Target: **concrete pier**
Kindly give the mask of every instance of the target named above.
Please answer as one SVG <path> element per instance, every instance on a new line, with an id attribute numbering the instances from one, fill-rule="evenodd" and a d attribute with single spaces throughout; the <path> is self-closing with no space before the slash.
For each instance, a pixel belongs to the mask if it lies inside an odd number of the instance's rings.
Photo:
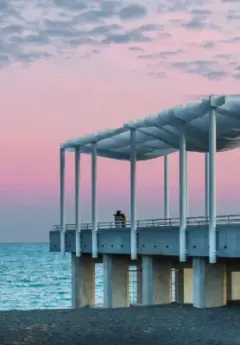
<path id="1" fill-rule="evenodd" d="M 72 288 L 73 308 L 94 304 L 94 266 L 97 259 L 103 261 L 104 269 L 104 306 L 109 307 L 129 307 L 129 266 L 139 265 L 141 261 L 141 268 L 137 275 L 138 286 L 136 290 L 137 302 L 146 305 L 172 303 L 172 268 L 176 268 L 176 303 L 190 303 L 199 308 L 224 306 L 227 301 L 240 298 L 240 235 L 240 215 L 233 214 L 217 215 L 216 182 L 216 152 L 236 148 L 240 145 L 235 132 L 240 129 L 239 122 L 240 97 L 210 95 L 198 103 L 177 107 L 137 121 L 132 121 L 118 128 L 68 140 L 60 145 L 60 224 L 54 226 L 50 234 L 50 251 L 63 253 L 68 252 L 72 253 L 73 290 Z M 97 157 L 103 157 L 130 162 L 130 213 L 126 213 L 128 220 L 119 228 L 113 219 L 109 222 L 98 222 L 97 215 Z M 137 206 L 137 162 L 153 159 L 164 156 L 164 218 L 160 219 L 157 213 L 155 219 L 138 219 Z M 189 213 L 188 178 L 188 169 L 187 158 L 188 152 L 205 153 L 205 216 L 192 217 Z M 92 158 L 91 171 L 91 223 L 82 222 L 80 199 L 81 195 L 80 162 L 82 154 L 90 154 Z M 75 224 L 67 224 L 65 212 L 66 201 L 65 195 L 66 155 L 68 151 L 75 151 Z M 170 154 L 179 151 L 179 218 L 171 218 L 169 210 L 169 174 L 168 159 Z"/>
<path id="2" fill-rule="evenodd" d="M 240 301 L 240 262 L 236 262 L 228 264 L 227 269 L 227 301 Z"/>
<path id="3" fill-rule="evenodd" d="M 123 255 L 103 255 L 104 284 L 104 306 L 109 308 L 110 307 L 129 307 L 129 258 Z"/>
<path id="4" fill-rule="evenodd" d="M 149 305 L 168 304 L 174 302 L 178 304 L 192 304 L 197 308 L 210 308 L 223 306 L 232 301 L 240 300 L 240 260 L 229 261 L 221 261 L 214 264 L 210 264 L 207 258 L 194 258 L 186 263 L 176 263 L 175 259 L 172 259 L 162 256 L 140 255 L 137 261 L 131 261 L 129 256 L 123 255 L 104 254 L 97 261 L 103 263 L 103 271 L 104 307 L 110 308 L 129 307 L 130 303 L 129 299 L 130 293 L 130 276 L 129 269 L 135 266 L 136 272 L 133 279 L 134 303 L 141 305 Z M 93 259 L 91 255 L 85 254 L 80 257 L 76 257 L 75 253 L 72 253 L 72 308 L 79 308 L 94 305 L 95 287 L 95 267 L 96 259 Z M 172 276 L 172 271 L 173 267 L 175 272 L 175 281 L 173 287 Z M 172 300 L 172 293 L 175 289 L 175 296 Z"/>
<path id="5" fill-rule="evenodd" d="M 203 308 L 218 307 L 226 305 L 227 300 L 226 269 L 226 264 L 209 264 L 205 258 L 194 258 L 193 261 L 193 305 L 198 308 Z"/>
<path id="6" fill-rule="evenodd" d="M 89 255 L 84 255 L 80 257 L 76 257 L 75 253 L 72 253 L 71 257 L 72 267 L 72 308 L 88 307 L 95 303 L 94 299 L 95 293 L 95 263 L 93 258 Z"/>
<path id="7" fill-rule="evenodd" d="M 174 302 L 178 304 L 192 304 L 197 308 L 204 308 L 221 307 L 232 301 L 240 300 L 240 260 L 236 259 L 230 260 L 221 260 L 217 263 L 211 265 L 206 257 L 194 257 L 186 263 L 176 262 L 176 258 L 168 258 L 165 256 L 139 255 L 138 260 L 132 262 L 129 255 L 105 254 L 94 260 L 90 254 L 83 254 L 79 258 L 72 252 L 72 308 L 79 308 L 94 305 L 95 287 L 95 263 L 103 262 L 103 281 L 104 297 L 103 306 L 109 308 L 130 307 L 130 276 L 132 276 L 132 303 L 136 303 L 139 305 L 153 305 L 168 304 Z M 172 274 L 173 268 L 175 278 L 172 282 Z M 130 274 L 130 270 L 133 270 L 133 275 Z"/>
<path id="8" fill-rule="evenodd" d="M 156 257 L 150 256 L 142 256 L 142 301 L 143 305 L 167 304 L 172 302 L 172 275 L 171 264 L 170 260 L 162 260 Z"/>

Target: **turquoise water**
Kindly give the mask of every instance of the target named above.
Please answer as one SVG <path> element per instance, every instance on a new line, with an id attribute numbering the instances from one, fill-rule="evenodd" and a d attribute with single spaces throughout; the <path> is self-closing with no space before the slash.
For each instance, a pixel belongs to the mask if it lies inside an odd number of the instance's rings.
<path id="1" fill-rule="evenodd" d="M 0 244 L 0 310 L 6 310 L 17 309 L 21 310 L 38 309 L 46 309 L 71 308 L 71 259 L 69 254 L 64 257 L 59 253 L 50 253 L 48 244 Z M 103 297 L 102 264 L 96 265 L 96 278 L 95 301 L 98 304 L 103 303 Z"/>
<path id="2" fill-rule="evenodd" d="M 0 284 L 0 310 L 20 309 L 23 310 L 33 309 L 62 308 L 71 308 L 71 276 L 70 255 L 63 256 L 59 253 L 50 253 L 48 244 L 0 244 L 0 271 L 1 275 Z M 96 302 L 101 303 L 103 290 L 102 287 L 102 268 L 100 264 L 96 269 Z"/>

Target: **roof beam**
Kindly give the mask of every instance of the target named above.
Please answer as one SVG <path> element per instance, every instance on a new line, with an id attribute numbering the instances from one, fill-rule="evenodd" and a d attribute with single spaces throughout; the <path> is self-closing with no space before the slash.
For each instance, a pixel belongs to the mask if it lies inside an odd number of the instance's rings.
<path id="1" fill-rule="evenodd" d="M 129 154 L 118 152 L 114 152 L 110 150 L 98 149 L 97 147 L 97 156 L 99 156 L 113 159 L 124 160 L 129 160 L 130 157 Z M 91 152 L 91 148 L 89 148 L 83 147 L 81 150 L 82 153 L 90 154 Z"/>
<path id="2" fill-rule="evenodd" d="M 172 121 L 174 127 L 180 132 L 184 129 L 185 132 L 187 136 L 187 140 L 198 145 L 203 149 L 207 146 L 202 144 L 204 143 L 202 142 L 208 143 L 208 133 L 203 131 L 203 130 L 197 128 L 193 125 L 192 124 L 181 119 L 176 116 L 175 115 Z"/>
<path id="3" fill-rule="evenodd" d="M 231 112 L 227 109 L 222 108 L 218 108 L 216 107 L 215 109 L 218 114 L 229 117 L 235 120 L 240 121 L 240 112 L 234 111 L 231 110 Z"/>
<path id="4" fill-rule="evenodd" d="M 93 143 L 91 142 L 96 142 L 96 143 L 102 140 L 110 138 L 128 131 L 128 129 L 123 127 L 120 127 L 120 128 L 108 130 L 103 132 L 104 133 L 100 132 L 97 134 L 92 134 L 86 137 L 79 137 L 65 142 L 60 145 L 62 147 L 61 148 L 65 149 L 78 146 L 84 147 L 83 146 Z"/>
<path id="5" fill-rule="evenodd" d="M 179 148 L 179 144 L 174 140 L 168 140 L 168 137 L 167 139 L 162 136 L 163 135 L 159 136 L 148 132 L 145 131 L 147 130 L 143 130 L 138 128 L 137 131 L 138 131 L 147 136 L 155 138 L 157 140 L 161 141 L 167 145 L 170 147 L 168 148 L 174 148 L 178 150 Z M 159 127 L 158 126 L 154 126 L 157 127 L 159 130 Z"/>
<path id="6" fill-rule="evenodd" d="M 141 161 L 146 160 L 153 159 L 157 157 L 162 157 L 162 156 L 170 154 L 177 151 L 176 149 L 171 148 L 166 150 L 162 149 L 156 150 L 149 152 L 146 152 L 140 155 L 138 155 L 138 160 L 143 160 Z M 162 152 L 159 156 L 159 151 L 160 153 L 162 150 Z M 150 153 L 150 157 L 148 154 Z"/>

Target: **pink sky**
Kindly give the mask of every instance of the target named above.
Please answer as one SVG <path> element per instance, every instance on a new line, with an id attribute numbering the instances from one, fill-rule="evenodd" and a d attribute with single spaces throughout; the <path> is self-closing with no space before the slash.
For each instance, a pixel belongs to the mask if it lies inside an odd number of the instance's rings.
<path id="1" fill-rule="evenodd" d="M 185 1 L 155 1 L 143 2 L 129 8 L 131 2 L 88 1 L 85 8 L 69 7 L 79 1 L 56 1 L 55 7 L 43 2 L 40 9 L 34 0 L 27 9 L 25 1 L 7 0 L 6 4 L 16 11 L 14 16 L 7 7 L 1 26 L 5 48 L 0 51 L 0 120 L 0 157 L 1 161 L 0 208 L 1 224 L 0 241 L 46 241 L 51 224 L 59 223 L 59 146 L 62 141 L 107 128 L 120 126 L 124 122 L 158 112 L 166 108 L 191 101 L 201 95 L 238 93 L 240 84 L 239 46 L 240 4 L 235 1 L 216 1 L 208 1 L 205 7 L 197 0 Z M 129 163 L 99 158 L 98 193 L 99 208 L 98 212 L 99 220 L 110 220 L 117 207 L 129 213 Z M 163 158 L 139 164 L 137 179 L 138 189 L 138 218 L 155 218 L 163 216 Z M 239 213 L 240 195 L 239 181 L 240 171 L 240 151 L 217 154 L 217 194 L 219 214 Z M 204 215 L 204 155 L 189 153 L 190 215 Z M 84 222 L 90 220 L 90 156 L 83 159 L 82 176 L 82 214 Z M 73 153 L 67 155 L 67 221 L 74 222 L 74 186 Z M 178 154 L 173 154 L 170 159 L 171 215 L 178 216 Z M 122 27 L 109 30 L 105 34 L 94 36 L 87 33 L 114 24 Z M 72 43 L 76 39 L 91 38 L 98 41 L 86 44 Z M 89 20 L 97 14 L 100 21 Z M 150 41 L 142 42 L 142 36 L 148 37 Z M 21 10 L 22 19 L 15 14 Z M 49 44 L 39 43 L 49 39 Z M 52 55 L 45 59 L 43 53 Z M 22 63 L 31 58 L 32 63 Z M 129 39 L 131 43 L 119 43 Z M 20 25 L 17 30 L 13 25 Z"/>

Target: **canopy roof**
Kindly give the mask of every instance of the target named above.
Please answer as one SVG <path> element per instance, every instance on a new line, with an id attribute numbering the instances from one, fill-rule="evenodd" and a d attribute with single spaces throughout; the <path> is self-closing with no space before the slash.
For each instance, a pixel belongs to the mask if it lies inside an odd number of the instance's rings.
<path id="1" fill-rule="evenodd" d="M 92 142 L 97 142 L 97 155 L 114 159 L 123 160 L 129 160 L 131 151 L 130 128 L 136 128 L 136 140 L 137 160 L 146 160 L 156 158 L 179 150 L 180 138 L 181 131 L 185 131 L 187 151 L 200 152 L 207 152 L 209 140 L 209 113 L 213 108 L 216 112 L 217 130 L 217 151 L 224 151 L 233 149 L 240 146 L 240 95 L 227 96 L 212 96 L 197 103 L 189 103 L 183 106 L 178 106 L 144 118 L 124 124 L 122 127 L 115 129 L 110 129 L 74 139 L 65 142 L 60 146 L 68 151 L 73 151 L 77 146 L 81 146 L 81 152 L 88 154 L 92 152 Z"/>

